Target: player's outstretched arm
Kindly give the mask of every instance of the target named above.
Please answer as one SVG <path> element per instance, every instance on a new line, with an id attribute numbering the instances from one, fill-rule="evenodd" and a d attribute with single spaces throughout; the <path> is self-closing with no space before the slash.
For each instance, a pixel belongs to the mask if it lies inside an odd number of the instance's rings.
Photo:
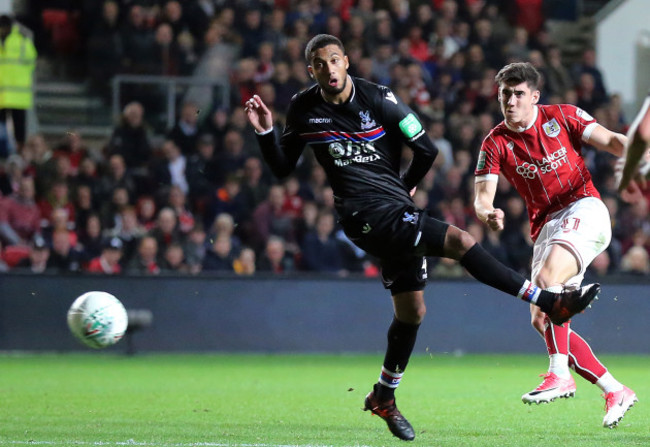
<path id="1" fill-rule="evenodd" d="M 273 120 L 272 113 L 258 95 L 255 95 L 245 103 L 245 109 L 249 121 L 256 131 L 258 133 L 265 133 L 272 129 L 273 125 Z"/>
<path id="2" fill-rule="evenodd" d="M 474 206 L 477 217 L 483 222 L 489 226 L 492 230 L 497 231 L 503 230 L 504 226 L 504 218 L 505 216 L 504 211 L 498 208 L 494 208 L 493 204 L 496 193 L 497 186 L 497 182 L 491 181 L 480 181 L 475 184 L 475 197 Z"/>
<path id="3" fill-rule="evenodd" d="M 586 142 L 591 145 L 593 145 L 596 149 L 608 152 L 618 157 L 622 156 L 624 153 L 627 137 L 620 133 L 614 132 L 601 125 L 597 125 L 592 132 Z"/>

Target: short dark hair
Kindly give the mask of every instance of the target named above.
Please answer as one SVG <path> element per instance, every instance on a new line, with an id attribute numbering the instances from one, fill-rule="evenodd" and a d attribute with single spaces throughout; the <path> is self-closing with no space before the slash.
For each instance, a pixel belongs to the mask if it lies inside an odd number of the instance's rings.
<path id="1" fill-rule="evenodd" d="M 326 34 L 318 34 L 311 39 L 307 44 L 305 50 L 305 57 L 308 63 L 310 63 L 314 52 L 319 49 L 329 45 L 337 45 L 345 54 L 345 49 L 341 41 L 336 37 L 332 35 Z"/>
<path id="2" fill-rule="evenodd" d="M 515 63 L 511 63 L 505 66 L 499 71 L 495 77 L 495 81 L 497 85 L 506 84 L 520 84 L 524 82 L 533 90 L 537 89 L 540 82 L 540 74 L 530 62 L 516 62 Z"/>

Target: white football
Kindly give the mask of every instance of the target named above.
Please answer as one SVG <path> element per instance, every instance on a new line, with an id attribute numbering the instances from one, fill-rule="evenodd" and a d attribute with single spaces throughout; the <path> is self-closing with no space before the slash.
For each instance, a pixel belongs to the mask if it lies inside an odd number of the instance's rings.
<path id="1" fill-rule="evenodd" d="M 92 291 L 79 296 L 73 303 L 68 311 L 67 320 L 69 328 L 73 335 L 86 345 L 92 348 L 99 349 L 105 348 L 118 342 L 123 336 L 127 328 L 128 322 L 127 313 L 122 303 L 114 296 L 108 293 L 100 291 Z"/>

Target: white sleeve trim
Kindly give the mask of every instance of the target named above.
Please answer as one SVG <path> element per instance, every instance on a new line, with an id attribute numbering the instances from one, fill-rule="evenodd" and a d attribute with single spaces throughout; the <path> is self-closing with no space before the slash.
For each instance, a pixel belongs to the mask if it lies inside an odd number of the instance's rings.
<path id="1" fill-rule="evenodd" d="M 583 132 L 582 137 L 583 142 L 588 142 L 589 139 L 591 135 L 595 128 L 599 126 L 598 122 L 593 122 L 588 125 Z"/>
<path id="2" fill-rule="evenodd" d="M 260 136 L 265 135 L 273 131 L 273 127 L 271 127 L 271 128 L 262 132 L 257 132 L 255 129 L 255 133 Z"/>
<path id="3" fill-rule="evenodd" d="M 475 183 L 478 183 L 487 181 L 494 182 L 498 182 L 499 176 L 498 174 L 482 174 L 484 175 L 479 175 L 475 177 Z"/>

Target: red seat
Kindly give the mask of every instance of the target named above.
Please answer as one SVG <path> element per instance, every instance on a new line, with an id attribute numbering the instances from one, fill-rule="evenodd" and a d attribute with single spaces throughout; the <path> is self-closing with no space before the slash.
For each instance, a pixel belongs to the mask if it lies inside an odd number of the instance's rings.
<path id="1" fill-rule="evenodd" d="M 5 247 L 2 253 L 2 258 L 5 262 L 10 268 L 16 266 L 21 260 L 26 258 L 29 256 L 30 250 L 28 246 L 22 245 L 12 245 Z"/>
<path id="2" fill-rule="evenodd" d="M 55 9 L 46 9 L 42 11 L 42 19 L 43 27 L 49 32 L 52 42 L 52 46 L 58 53 L 69 54 L 73 53 L 78 49 L 79 43 L 79 36 L 77 14 L 65 10 Z"/>

